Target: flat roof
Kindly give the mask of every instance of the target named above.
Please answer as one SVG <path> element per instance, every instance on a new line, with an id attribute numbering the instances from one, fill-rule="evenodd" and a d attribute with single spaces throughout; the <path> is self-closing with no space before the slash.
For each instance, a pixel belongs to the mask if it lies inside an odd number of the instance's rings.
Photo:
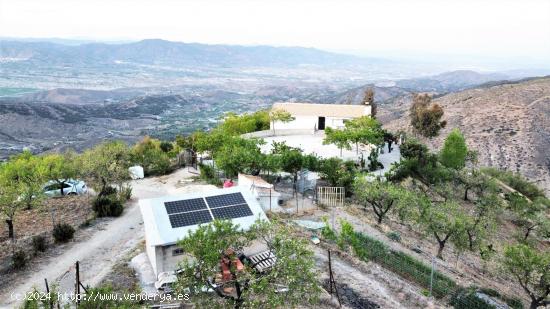
<path id="1" fill-rule="evenodd" d="M 199 225 L 193 225 L 173 228 L 170 222 L 168 214 L 164 203 L 168 202 L 192 199 L 240 192 L 248 205 L 253 214 L 249 216 L 231 219 L 234 224 L 238 224 L 242 230 L 247 230 L 255 223 L 257 219 L 264 220 L 268 220 L 260 205 L 248 190 L 243 190 L 243 188 L 237 186 L 235 187 L 212 190 L 205 192 L 166 196 L 149 199 L 139 199 L 139 205 L 144 222 L 146 241 L 148 246 L 164 246 L 176 244 L 177 241 L 186 237 L 192 232 L 198 229 Z"/>
<path id="2" fill-rule="evenodd" d="M 301 103 L 278 102 L 273 105 L 273 109 L 282 109 L 293 115 L 300 116 L 316 116 L 352 118 L 361 117 L 361 116 L 370 115 L 370 108 L 368 112 L 367 109 L 371 105 L 359 105 L 337 104 Z"/>

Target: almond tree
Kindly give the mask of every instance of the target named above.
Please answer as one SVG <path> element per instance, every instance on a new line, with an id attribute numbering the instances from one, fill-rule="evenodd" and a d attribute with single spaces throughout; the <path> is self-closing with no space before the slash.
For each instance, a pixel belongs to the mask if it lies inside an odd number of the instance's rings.
<path id="1" fill-rule="evenodd" d="M 443 260 L 443 251 L 447 243 L 452 242 L 458 248 L 465 248 L 467 239 L 466 229 L 468 222 L 471 218 L 466 215 L 459 204 L 451 200 L 445 201 L 434 201 L 425 203 L 421 206 L 419 224 L 428 235 L 433 235 L 438 244 L 437 257 Z"/>
<path id="2" fill-rule="evenodd" d="M 275 124 L 277 121 L 285 123 L 295 120 L 295 116 L 294 118 L 290 113 L 283 109 L 277 108 L 276 109 L 272 109 L 269 114 L 269 117 L 272 124 L 273 132 L 275 135 Z"/>
<path id="3" fill-rule="evenodd" d="M 509 246 L 505 248 L 503 263 L 504 269 L 512 275 L 529 297 L 531 301 L 530 308 L 533 309 L 550 305 L 550 252 L 540 252 L 524 244 Z"/>
<path id="4" fill-rule="evenodd" d="M 0 164 L 0 213 L 4 219 L 8 229 L 8 237 L 15 241 L 14 225 L 14 221 L 17 213 L 22 210 L 25 204 L 23 202 L 20 197 L 23 192 L 23 189 L 20 184 L 11 177 L 9 171 L 11 162 Z"/>
<path id="5" fill-rule="evenodd" d="M 294 237 L 288 227 L 260 220 L 248 231 L 244 231 L 230 221 L 216 221 L 202 226 L 177 243 L 188 254 L 180 264 L 181 270 L 175 287 L 176 293 L 190 293 L 194 304 L 201 308 L 262 308 L 295 307 L 299 305 L 310 306 L 317 302 L 320 290 L 314 268 L 313 252 L 307 249 L 307 241 Z M 253 262 L 238 256 L 243 248 L 250 245 L 253 241 L 266 247 L 269 252 L 276 257 L 270 269 L 263 271 L 256 270 Z M 223 263 L 231 265 L 223 272 Z"/>
<path id="6" fill-rule="evenodd" d="M 397 185 L 377 179 L 373 181 L 368 181 L 365 176 L 360 176 L 356 178 L 354 185 L 354 191 L 357 197 L 357 200 L 366 208 L 371 207 L 377 219 L 377 223 L 380 224 L 390 211 L 398 214 L 401 219 L 405 219 L 409 211 L 413 208 L 411 195 L 403 188 L 399 185 Z"/>
<path id="7" fill-rule="evenodd" d="M 42 158 L 42 162 L 44 166 L 46 179 L 52 181 L 56 182 L 59 186 L 61 191 L 61 195 L 65 195 L 64 188 L 65 183 L 70 180 L 76 178 L 79 173 L 79 170 L 77 154 L 73 152 L 67 152 L 63 154 L 52 154 L 46 155 Z"/>

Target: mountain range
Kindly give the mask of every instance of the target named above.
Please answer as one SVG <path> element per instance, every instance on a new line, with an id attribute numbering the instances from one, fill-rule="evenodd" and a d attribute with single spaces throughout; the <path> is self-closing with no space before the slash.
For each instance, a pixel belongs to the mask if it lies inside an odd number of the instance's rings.
<path id="1" fill-rule="evenodd" d="M 91 65 L 121 63 L 134 63 L 146 65 L 158 65 L 188 67 L 279 67 L 317 65 L 336 67 L 368 66 L 374 63 L 387 63 L 391 61 L 375 58 L 365 58 L 349 55 L 332 53 L 312 48 L 292 47 L 220 45 L 174 42 L 156 39 L 149 39 L 136 42 L 119 44 L 91 43 L 79 45 L 70 45 L 41 42 L 2 41 L 0 45 L 0 59 L 8 59 L 34 62 L 46 62 L 52 65 Z"/>

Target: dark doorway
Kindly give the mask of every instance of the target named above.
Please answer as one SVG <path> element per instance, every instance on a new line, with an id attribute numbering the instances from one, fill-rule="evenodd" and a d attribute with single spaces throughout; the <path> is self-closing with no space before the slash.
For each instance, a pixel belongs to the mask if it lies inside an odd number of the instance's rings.
<path id="1" fill-rule="evenodd" d="M 325 117 L 318 117 L 318 130 L 324 130 L 325 128 Z"/>

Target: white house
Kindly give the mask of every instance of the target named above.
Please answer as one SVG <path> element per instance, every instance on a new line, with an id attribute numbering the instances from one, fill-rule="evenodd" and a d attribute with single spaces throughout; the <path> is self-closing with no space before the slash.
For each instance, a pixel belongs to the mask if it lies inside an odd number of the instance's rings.
<path id="1" fill-rule="evenodd" d="M 271 130 L 313 130 L 311 131 L 323 130 L 327 127 L 336 128 L 342 128 L 346 120 L 357 118 L 362 116 L 371 115 L 371 106 L 366 104 L 360 105 L 328 104 L 298 103 L 274 103 L 273 108 L 287 111 L 296 119 L 286 123 L 278 121 L 275 124 L 271 123 Z"/>
<path id="2" fill-rule="evenodd" d="M 233 223 L 238 224 L 244 230 L 249 229 L 257 219 L 268 220 L 263 210 L 249 190 L 244 190 L 241 186 L 223 189 L 217 189 L 206 192 L 178 195 L 149 199 L 140 199 L 139 204 L 144 223 L 147 255 L 150 261 L 154 272 L 158 279 L 167 273 L 173 273 L 177 268 L 177 264 L 182 260 L 183 250 L 177 246 L 177 241 L 188 236 L 189 232 L 195 231 L 201 224 L 207 224 L 215 219 L 230 219 Z M 258 252 L 246 252 L 246 254 L 254 254 Z"/>
<path id="3" fill-rule="evenodd" d="M 243 188 L 243 190 L 249 190 L 252 194 L 257 200 L 260 204 L 264 211 L 279 211 L 283 210 L 278 206 L 282 200 L 281 194 L 274 190 L 274 186 L 261 178 L 262 177 L 249 175 L 239 173 L 238 178 L 238 186 Z"/>

